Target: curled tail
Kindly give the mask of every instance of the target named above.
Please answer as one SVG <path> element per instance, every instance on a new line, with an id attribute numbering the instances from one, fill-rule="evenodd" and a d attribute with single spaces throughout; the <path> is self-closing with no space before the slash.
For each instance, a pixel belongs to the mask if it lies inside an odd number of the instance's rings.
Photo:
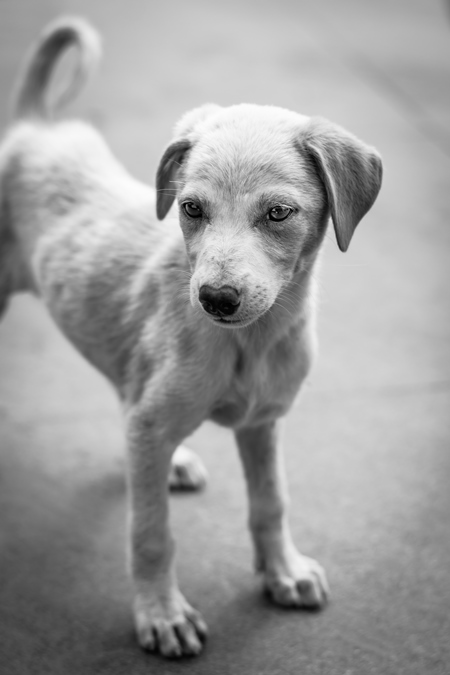
<path id="1" fill-rule="evenodd" d="M 66 87 L 55 103 L 51 107 L 56 110 L 71 101 L 81 89 L 91 74 L 99 59 L 101 52 L 101 45 L 98 33 L 84 19 L 67 17 L 59 19 L 47 26 L 37 43 L 32 49 L 25 64 L 24 70 L 17 89 L 14 117 L 18 119 L 50 119 L 52 111 L 46 97 L 54 68 L 62 53 L 72 46 L 76 46 L 78 50 L 78 58 L 76 66 Z"/>

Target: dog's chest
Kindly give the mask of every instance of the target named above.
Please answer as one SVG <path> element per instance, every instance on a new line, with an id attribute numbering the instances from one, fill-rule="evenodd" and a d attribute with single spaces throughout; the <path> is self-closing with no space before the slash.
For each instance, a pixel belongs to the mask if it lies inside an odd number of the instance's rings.
<path id="1" fill-rule="evenodd" d="M 232 376 L 226 389 L 215 403 L 210 414 L 211 419 L 221 425 L 232 427 L 260 424 L 273 420 L 285 414 L 289 408 L 309 367 L 309 361 L 307 353 L 295 344 L 283 342 L 276 346 L 267 353 L 258 357 L 250 352 L 242 351 L 237 353 Z"/>

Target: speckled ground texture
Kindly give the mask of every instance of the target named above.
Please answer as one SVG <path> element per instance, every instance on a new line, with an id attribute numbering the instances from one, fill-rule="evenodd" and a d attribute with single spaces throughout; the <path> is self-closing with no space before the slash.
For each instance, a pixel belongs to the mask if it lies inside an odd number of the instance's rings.
<path id="1" fill-rule="evenodd" d="M 302 396 L 288 417 L 284 442 L 291 495 L 291 525 L 300 550 L 319 559 L 327 569 L 333 593 L 331 605 L 321 614 L 282 610 L 265 601 L 252 570 L 243 480 L 231 433 L 207 423 L 190 441 L 203 458 L 212 477 L 205 493 L 172 497 L 172 520 L 178 542 L 179 574 L 187 598 L 203 612 L 212 633 L 201 658 L 170 663 L 140 651 L 133 636 L 130 585 L 125 569 L 125 490 L 122 476 L 124 444 L 120 410 L 110 386 L 88 366 L 59 333 L 37 299 L 17 296 L 0 326 L 0 669 L 1 675 L 154 674 L 448 675 L 450 669 L 450 430 L 449 285 L 450 223 L 450 10 L 439 0 L 284 0 L 172 1 L 4 0 L 0 3 L 0 121 L 6 125 L 8 98 L 20 58 L 32 38 L 48 20 L 64 12 L 90 17 L 104 36 L 105 60 L 93 84 L 71 112 L 90 118 L 103 132 L 116 154 L 135 175 L 150 183 L 174 122 L 185 111 L 203 102 L 272 104 L 333 119 L 380 149 L 385 163 L 385 183 L 375 207 L 359 227 L 347 255 L 338 251 L 331 228 L 322 269 L 319 361 Z"/>

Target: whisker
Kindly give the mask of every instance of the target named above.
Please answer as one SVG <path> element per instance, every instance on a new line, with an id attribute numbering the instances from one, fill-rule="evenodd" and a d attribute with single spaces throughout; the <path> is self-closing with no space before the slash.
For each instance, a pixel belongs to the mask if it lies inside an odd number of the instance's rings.
<path id="1" fill-rule="evenodd" d="M 273 304 L 273 306 L 281 307 L 283 309 L 288 313 L 291 318 L 295 318 L 295 315 L 284 305 L 280 302 L 276 301 Z"/>

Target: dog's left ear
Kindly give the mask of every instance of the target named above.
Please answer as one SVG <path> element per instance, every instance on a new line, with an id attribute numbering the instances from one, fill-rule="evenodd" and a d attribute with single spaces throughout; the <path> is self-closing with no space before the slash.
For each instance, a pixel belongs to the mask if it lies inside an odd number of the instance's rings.
<path id="1" fill-rule="evenodd" d="M 312 119 L 303 133 L 302 145 L 312 158 L 325 187 L 338 244 L 341 251 L 346 252 L 357 225 L 372 206 L 380 190 L 382 179 L 382 164 L 380 156 L 375 149 L 367 145 L 340 127 L 325 120 Z"/>
<path id="2" fill-rule="evenodd" d="M 159 220 L 164 219 L 171 207 L 175 198 L 177 190 L 176 185 L 176 176 L 186 153 L 191 147 L 191 140 L 184 138 L 173 141 L 167 148 L 162 157 L 157 170 L 156 183 L 157 196 L 156 205 L 157 216 Z"/>

